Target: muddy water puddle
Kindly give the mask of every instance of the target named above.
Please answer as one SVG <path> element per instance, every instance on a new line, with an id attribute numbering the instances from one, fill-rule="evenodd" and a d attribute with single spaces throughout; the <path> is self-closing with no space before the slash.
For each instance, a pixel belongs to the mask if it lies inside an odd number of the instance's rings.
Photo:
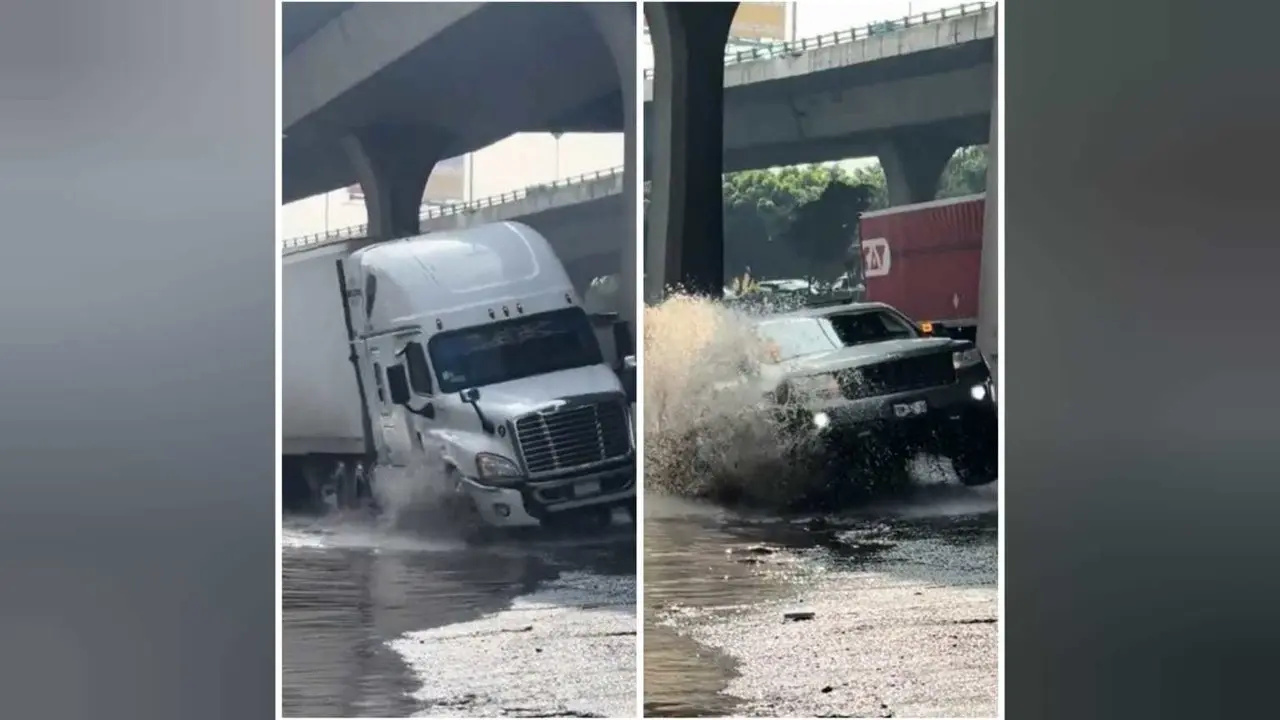
<path id="1" fill-rule="evenodd" d="M 994 625 L 997 514 L 994 488 L 976 490 L 942 485 L 890 503 L 834 517 L 787 518 L 739 516 L 714 507 L 658 496 L 646 496 L 644 712 L 652 716 L 766 715 L 771 714 L 886 716 L 911 711 L 924 715 L 970 716 L 994 710 L 995 678 Z M 768 675 L 790 676 L 807 663 L 837 670 L 810 689 L 797 679 L 773 682 Z M 889 644 L 875 660 L 858 649 L 858 636 Z M 931 687 L 925 675 L 954 664 L 961 669 Z M 842 665 L 858 678 L 855 682 L 838 675 Z M 805 618 L 816 607 L 817 617 Z"/>
<path id="2" fill-rule="evenodd" d="M 285 717 L 363 717 L 540 715 L 615 716 L 634 707 L 635 546 L 633 529 L 607 536 L 472 547 L 458 541 L 385 531 L 360 523 L 335 524 L 287 519 L 283 541 L 283 707 Z M 509 672 L 467 673 L 464 669 L 491 666 L 494 652 L 506 654 Z"/>

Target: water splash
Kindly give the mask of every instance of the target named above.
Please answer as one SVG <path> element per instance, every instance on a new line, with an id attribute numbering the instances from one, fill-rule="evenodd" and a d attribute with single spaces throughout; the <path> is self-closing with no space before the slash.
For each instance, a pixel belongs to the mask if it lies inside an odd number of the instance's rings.
<path id="1" fill-rule="evenodd" d="M 812 435 L 789 432 L 764 396 L 777 385 L 763 366 L 770 350 L 751 329 L 752 319 L 771 307 L 737 308 L 701 297 L 675 292 L 661 303 L 644 309 L 644 385 L 645 487 L 647 491 L 780 508 L 804 493 L 815 477 L 809 464 Z"/>
<path id="2" fill-rule="evenodd" d="M 463 538 L 473 529 L 478 520 L 454 487 L 455 479 L 446 473 L 444 459 L 427 447 L 423 452 L 414 454 L 404 465 L 379 465 L 374 468 L 373 492 L 381 524 L 389 531 L 410 531 L 416 534 L 449 538 Z"/>

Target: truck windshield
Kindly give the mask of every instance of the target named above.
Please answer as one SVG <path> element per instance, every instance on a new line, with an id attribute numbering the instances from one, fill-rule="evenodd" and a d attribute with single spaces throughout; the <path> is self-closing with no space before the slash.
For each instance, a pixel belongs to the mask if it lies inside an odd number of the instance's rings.
<path id="1" fill-rule="evenodd" d="M 795 318 L 791 319 L 764 321 L 757 326 L 758 332 L 764 340 L 772 345 L 773 361 L 779 362 L 806 355 L 830 351 L 840 347 L 829 330 L 825 320 L 813 318 Z"/>
<path id="2" fill-rule="evenodd" d="M 831 324 L 840 342 L 847 346 L 853 346 L 890 340 L 919 337 L 919 334 L 913 326 L 896 315 L 882 310 L 873 310 L 860 312 L 833 315 L 826 318 Z"/>
<path id="3" fill-rule="evenodd" d="M 441 392 L 455 392 L 468 388 L 485 386 L 557 371 L 603 363 L 602 353 L 587 316 L 581 308 L 574 307 L 441 333 L 431 338 L 427 346 L 438 377 Z"/>

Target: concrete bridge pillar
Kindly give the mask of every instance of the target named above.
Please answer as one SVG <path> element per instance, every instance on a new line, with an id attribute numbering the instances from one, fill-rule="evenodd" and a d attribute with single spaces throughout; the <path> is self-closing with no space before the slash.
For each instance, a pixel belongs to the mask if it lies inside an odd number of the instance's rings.
<path id="1" fill-rule="evenodd" d="M 721 296 L 724 283 L 724 250 L 722 196 L 724 104 L 724 50 L 730 24 L 739 4 L 735 3 L 648 3 L 643 6 L 652 39 L 655 63 L 652 110 L 651 189 L 645 267 L 645 300 L 651 303 L 660 301 L 668 284 L 680 284 L 688 291 Z"/>
<path id="2" fill-rule="evenodd" d="M 959 146 L 953 139 L 944 136 L 923 131 L 898 134 L 884 144 L 878 155 L 885 174 L 889 204 L 893 206 L 931 201 L 936 198 L 942 171 Z"/>
<path id="3" fill-rule="evenodd" d="M 633 348 L 637 327 L 637 283 L 640 273 L 637 263 L 636 232 L 638 223 L 636 198 L 639 188 L 636 158 L 637 148 L 637 114 L 636 19 L 633 4 L 592 3 L 585 5 L 612 55 L 618 74 L 624 106 L 624 154 L 623 191 L 625 223 L 618 229 L 625 234 L 621 250 L 621 283 L 618 310 L 620 317 L 629 323 L 633 336 Z"/>
<path id="4" fill-rule="evenodd" d="M 430 132 L 420 127 L 406 126 L 377 126 L 363 129 L 343 138 L 342 145 L 355 171 L 364 196 L 368 219 L 369 237 L 383 239 L 406 237 L 418 234 L 420 209 L 427 181 L 436 163 L 442 159 L 437 143 L 433 143 Z"/>
<path id="5" fill-rule="evenodd" d="M 977 343 L 990 362 L 994 374 L 998 371 L 999 355 L 998 347 L 999 329 L 999 292 L 1000 272 L 998 248 L 999 238 L 999 84 L 999 59 L 1000 5 L 996 4 L 994 26 L 995 38 L 992 68 L 992 102 L 987 156 L 986 193 L 982 251 L 980 263 L 980 276 Z"/>

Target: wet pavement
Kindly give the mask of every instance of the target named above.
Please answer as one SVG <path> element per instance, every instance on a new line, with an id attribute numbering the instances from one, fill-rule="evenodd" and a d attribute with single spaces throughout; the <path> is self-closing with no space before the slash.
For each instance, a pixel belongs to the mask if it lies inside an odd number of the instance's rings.
<path id="1" fill-rule="evenodd" d="M 286 518 L 283 545 L 283 713 L 288 717 L 506 716 L 511 717 L 630 717 L 636 714 L 635 528 L 628 525 L 587 537 L 524 539 L 472 548 L 458 541 L 381 530 L 371 523 Z"/>
<path id="2" fill-rule="evenodd" d="M 989 717 L 998 714 L 997 499 L 995 487 L 972 489 L 939 482 L 916 490 L 908 497 L 832 518 L 746 518 L 712 506 L 646 495 L 644 708 L 646 716 Z"/>

